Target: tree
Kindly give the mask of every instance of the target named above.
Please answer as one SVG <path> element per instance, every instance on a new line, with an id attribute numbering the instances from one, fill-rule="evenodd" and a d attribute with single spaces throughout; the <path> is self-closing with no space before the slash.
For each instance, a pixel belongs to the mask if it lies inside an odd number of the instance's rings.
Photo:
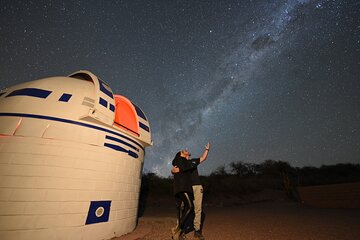
<path id="1" fill-rule="evenodd" d="M 227 172 L 225 168 L 225 165 L 222 165 L 218 167 L 215 169 L 216 170 L 209 175 L 213 176 L 223 176 L 227 175 Z"/>
<path id="2" fill-rule="evenodd" d="M 230 165 L 231 169 L 231 173 L 241 177 L 246 176 L 256 175 L 254 174 L 256 173 L 254 164 L 249 163 L 245 163 L 241 161 L 237 162 L 231 162 Z"/>

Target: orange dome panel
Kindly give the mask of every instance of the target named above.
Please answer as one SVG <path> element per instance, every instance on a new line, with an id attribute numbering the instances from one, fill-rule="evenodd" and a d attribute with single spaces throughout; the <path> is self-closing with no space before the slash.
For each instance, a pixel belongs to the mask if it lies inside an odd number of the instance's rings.
<path id="1" fill-rule="evenodd" d="M 137 136 L 139 136 L 139 129 L 138 118 L 135 107 L 134 106 L 128 99 L 120 95 L 114 95 L 115 105 L 115 114 L 114 125 L 118 127 L 124 129 Z"/>

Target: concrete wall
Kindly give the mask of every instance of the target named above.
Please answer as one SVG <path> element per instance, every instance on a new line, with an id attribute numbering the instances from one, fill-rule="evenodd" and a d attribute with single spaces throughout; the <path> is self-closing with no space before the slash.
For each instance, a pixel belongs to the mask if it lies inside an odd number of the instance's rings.
<path id="1" fill-rule="evenodd" d="M 85 144 L 76 144 L 58 140 L 2 136 L 0 142 L 0 239 L 44 239 L 48 240 L 55 239 L 84 239 L 91 240 L 108 239 L 122 235 L 133 230 L 136 223 L 141 171 L 141 161 L 131 158 L 110 150 Z M 86 224 L 89 213 L 89 208 L 92 201 L 107 201 L 111 203 L 108 221 L 93 224 Z"/>

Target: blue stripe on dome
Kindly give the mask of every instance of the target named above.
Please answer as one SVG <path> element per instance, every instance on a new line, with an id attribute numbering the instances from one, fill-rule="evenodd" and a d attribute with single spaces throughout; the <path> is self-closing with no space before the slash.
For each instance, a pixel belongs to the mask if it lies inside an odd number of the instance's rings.
<path id="1" fill-rule="evenodd" d="M 110 134 L 114 134 L 116 136 L 121 137 L 133 143 L 143 150 L 144 150 L 144 147 L 142 146 L 137 142 L 126 136 L 122 134 L 102 127 L 82 122 L 74 121 L 75 120 L 66 119 L 55 117 L 43 115 L 30 114 L 20 113 L 0 113 L 0 117 L 3 116 L 23 117 L 33 118 L 40 119 L 48 120 L 72 124 L 93 129 L 105 132 Z"/>
<path id="2" fill-rule="evenodd" d="M 146 131 L 149 132 L 150 130 L 148 126 L 140 122 L 139 121 L 139 126 Z"/>
<path id="3" fill-rule="evenodd" d="M 22 96 L 27 96 L 40 98 L 44 98 L 44 99 L 48 97 L 52 92 L 52 91 L 45 90 L 41 89 L 33 88 L 26 88 L 22 89 L 19 89 L 12 92 L 5 97 Z"/>
<path id="4" fill-rule="evenodd" d="M 139 151 L 138 148 L 137 148 L 134 146 L 120 139 L 110 136 L 106 135 L 105 139 L 106 139 L 118 142 L 119 143 L 123 144 L 130 147 L 135 150 L 138 151 Z"/>
<path id="5" fill-rule="evenodd" d="M 113 99 L 113 93 L 106 88 L 107 87 L 108 87 L 105 83 L 100 80 L 99 79 L 100 91 L 102 92 L 108 96 Z"/>
<path id="6" fill-rule="evenodd" d="M 128 150 L 117 145 L 106 143 L 104 143 L 104 146 L 112 149 L 118 151 L 126 153 L 130 156 L 134 158 L 138 158 L 139 157 L 138 154 L 130 150 Z"/>
<path id="7" fill-rule="evenodd" d="M 133 104 L 137 113 L 137 115 L 145 120 L 147 120 L 146 116 L 145 115 L 139 107 L 134 104 Z"/>

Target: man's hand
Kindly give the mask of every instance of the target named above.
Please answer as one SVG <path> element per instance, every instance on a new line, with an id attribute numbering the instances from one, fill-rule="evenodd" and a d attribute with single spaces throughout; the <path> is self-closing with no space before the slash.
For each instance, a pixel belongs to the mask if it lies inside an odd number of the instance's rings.
<path id="1" fill-rule="evenodd" d="M 171 171 L 173 175 L 174 174 L 181 172 L 180 171 L 180 170 L 177 166 L 173 166 Z"/>
<path id="2" fill-rule="evenodd" d="M 206 150 L 210 150 L 210 143 L 208 142 L 205 146 Z"/>

